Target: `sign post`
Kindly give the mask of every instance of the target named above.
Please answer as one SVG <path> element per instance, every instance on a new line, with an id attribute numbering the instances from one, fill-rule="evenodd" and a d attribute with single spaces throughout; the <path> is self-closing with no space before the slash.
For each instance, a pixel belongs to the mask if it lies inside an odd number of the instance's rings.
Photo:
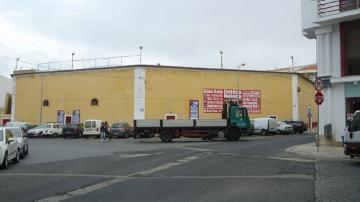
<path id="1" fill-rule="evenodd" d="M 315 82 L 314 84 L 316 92 L 314 99 L 315 102 L 318 106 L 318 120 L 317 127 L 318 127 L 317 131 L 316 144 L 317 148 L 317 152 L 319 152 L 319 131 L 320 127 L 319 120 L 319 106 L 323 103 L 324 99 L 324 96 L 322 92 L 321 93 L 322 88 L 323 90 L 324 84 L 322 80 L 318 78 Z"/>

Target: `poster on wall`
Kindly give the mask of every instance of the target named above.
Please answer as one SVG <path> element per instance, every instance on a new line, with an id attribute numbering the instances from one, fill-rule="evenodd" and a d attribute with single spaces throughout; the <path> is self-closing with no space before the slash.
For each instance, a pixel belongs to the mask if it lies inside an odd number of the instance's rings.
<path id="1" fill-rule="evenodd" d="M 261 91 L 259 90 L 240 90 L 238 91 L 234 89 L 204 89 L 203 95 L 204 97 L 204 113 L 221 113 L 224 101 L 236 101 L 238 96 L 241 101 L 241 105 L 245 107 L 247 107 L 249 113 L 252 114 L 257 114 L 261 113 Z"/>
<path id="2" fill-rule="evenodd" d="M 190 115 L 190 119 L 199 119 L 199 101 L 197 100 L 190 100 L 189 105 L 189 109 L 190 107 L 189 111 Z"/>
<path id="3" fill-rule="evenodd" d="M 72 123 L 76 124 L 80 123 L 80 110 L 73 110 L 72 121 Z"/>
<path id="4" fill-rule="evenodd" d="M 65 115 L 64 110 L 58 110 L 57 117 L 57 122 L 60 124 L 64 124 L 64 117 Z"/>

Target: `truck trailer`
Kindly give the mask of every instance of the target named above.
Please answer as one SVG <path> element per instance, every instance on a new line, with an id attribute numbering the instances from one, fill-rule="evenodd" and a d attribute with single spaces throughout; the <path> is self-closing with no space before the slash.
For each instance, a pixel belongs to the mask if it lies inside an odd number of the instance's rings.
<path id="1" fill-rule="evenodd" d="M 356 111 L 351 119 L 347 122 L 347 126 L 345 130 L 344 141 L 344 146 L 345 150 L 344 153 L 352 158 L 353 158 L 360 155 L 360 110 L 358 111 Z"/>
<path id="2" fill-rule="evenodd" d="M 222 113 L 222 119 L 215 119 L 171 120 L 164 120 L 160 119 L 154 120 L 134 120 L 134 138 L 147 137 L 152 137 L 156 134 L 158 134 L 162 142 L 171 142 L 173 138 L 187 137 L 194 138 L 212 139 L 216 137 L 224 137 L 230 141 L 237 141 L 243 133 L 249 134 L 250 121 L 246 107 L 240 106 L 236 103 L 231 102 L 229 103 L 224 103 Z"/>

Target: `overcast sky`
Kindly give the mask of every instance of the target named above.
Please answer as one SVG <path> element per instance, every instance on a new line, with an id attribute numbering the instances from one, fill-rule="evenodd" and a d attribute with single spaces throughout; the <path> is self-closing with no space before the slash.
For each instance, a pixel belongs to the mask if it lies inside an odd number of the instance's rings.
<path id="1" fill-rule="evenodd" d="M 139 46 L 144 46 L 142 63 L 147 64 L 177 65 L 215 68 L 220 66 L 220 57 L 219 50 L 223 51 L 224 68 L 235 68 L 242 63 L 246 63 L 246 69 L 264 70 L 291 65 L 290 55 L 295 57 L 295 65 L 302 65 L 315 63 L 316 59 L 315 50 L 315 41 L 307 39 L 301 35 L 300 14 L 300 0 L 259 0 L 255 1 L 235 0 L 103 0 L 99 1 L 91 0 L 28 0 L 24 1 L 16 0 L 0 0 L 0 56 L 0 74 L 8 76 L 13 71 L 15 64 L 15 58 L 36 64 L 51 61 L 71 60 L 71 53 L 75 52 L 75 59 L 94 58 L 114 56 L 139 54 Z M 139 64 L 138 58 L 124 60 L 124 64 Z M 21 62 L 19 66 L 26 68 L 35 67 Z M 3 55 L 9 57 L 13 60 L 6 59 Z"/>

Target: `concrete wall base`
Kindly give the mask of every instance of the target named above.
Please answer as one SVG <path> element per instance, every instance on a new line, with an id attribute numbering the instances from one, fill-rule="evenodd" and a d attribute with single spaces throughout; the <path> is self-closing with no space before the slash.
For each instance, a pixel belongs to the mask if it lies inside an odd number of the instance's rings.
<path id="1" fill-rule="evenodd" d="M 320 135 L 319 140 L 320 146 L 336 146 L 340 147 L 344 146 L 342 144 L 342 142 L 339 142 L 335 140 L 335 136 L 332 136 L 332 138 L 325 138 L 325 136 Z"/>

